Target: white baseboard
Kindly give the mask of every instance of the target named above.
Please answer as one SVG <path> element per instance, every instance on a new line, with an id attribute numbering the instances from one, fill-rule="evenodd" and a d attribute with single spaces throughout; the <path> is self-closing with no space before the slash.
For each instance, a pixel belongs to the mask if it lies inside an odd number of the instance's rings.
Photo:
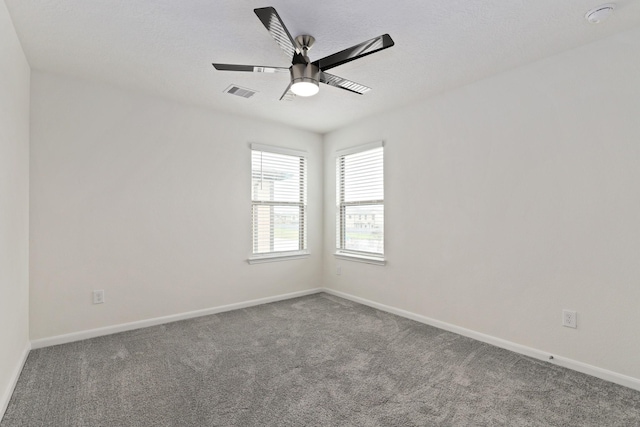
<path id="1" fill-rule="evenodd" d="M 28 356 L 31 349 L 31 344 L 27 342 L 20 359 L 18 363 L 15 367 L 11 377 L 10 381 L 5 390 L 4 390 L 0 399 L 0 421 L 1 421 L 7 409 L 14 390 L 17 383 L 20 375 Z"/>
<path id="2" fill-rule="evenodd" d="M 464 336 L 537 359 L 545 361 L 617 384 L 640 391 L 640 379 L 621 374 L 547 352 L 522 345 L 454 325 L 400 309 L 328 288 L 323 288 L 324 292 L 387 312 Z"/>
<path id="3" fill-rule="evenodd" d="M 228 311 L 324 292 L 387 312 L 483 342 L 521 354 L 561 366 L 630 388 L 640 391 L 640 379 L 621 374 L 571 359 L 533 348 L 434 319 L 329 288 L 316 288 L 307 290 L 258 299 L 184 313 L 105 327 L 34 340 L 31 343 L 30 349 L 35 349 L 62 344 L 152 326 Z M 6 391 L 0 404 L 1 414 L 3 414 L 21 370 L 22 363 L 15 375 L 15 380 L 12 386 Z M 26 359 L 29 349 L 25 349 L 22 364 Z"/>
<path id="4" fill-rule="evenodd" d="M 274 302 L 295 298 L 321 292 L 323 288 L 315 288 L 307 290 L 300 291 L 252 300 L 221 306 L 172 315 L 104 327 L 39 339 L 31 341 L 31 348 L 35 349 L 78 341 L 91 338 L 127 331 L 183 320 L 259 305 Z"/>

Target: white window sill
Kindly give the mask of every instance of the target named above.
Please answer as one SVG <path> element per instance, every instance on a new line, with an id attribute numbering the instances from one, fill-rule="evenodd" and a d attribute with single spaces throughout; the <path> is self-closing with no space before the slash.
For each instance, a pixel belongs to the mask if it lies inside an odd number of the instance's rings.
<path id="1" fill-rule="evenodd" d="M 333 255 L 338 259 L 359 262 L 377 265 L 386 265 L 386 260 L 382 257 L 369 256 L 365 255 L 352 253 L 342 252 L 337 252 Z"/>
<path id="2" fill-rule="evenodd" d="M 269 254 L 258 256 L 251 257 L 246 261 L 250 264 L 254 264 L 274 262 L 291 260 L 308 258 L 310 255 L 310 253 L 295 253 L 291 254 Z"/>

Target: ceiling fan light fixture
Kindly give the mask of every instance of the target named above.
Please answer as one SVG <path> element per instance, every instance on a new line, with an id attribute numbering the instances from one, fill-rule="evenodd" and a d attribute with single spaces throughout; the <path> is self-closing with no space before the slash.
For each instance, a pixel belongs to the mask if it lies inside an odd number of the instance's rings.
<path id="1" fill-rule="evenodd" d="M 313 96 L 319 92 L 319 83 L 310 79 L 306 79 L 294 82 L 291 87 L 291 90 L 295 95 L 305 97 Z"/>
<path id="2" fill-rule="evenodd" d="M 291 75 L 291 85 L 290 90 L 296 95 L 304 97 L 313 96 L 319 92 L 319 84 L 320 72 L 318 67 L 313 64 L 298 63 L 293 65 L 290 69 Z"/>

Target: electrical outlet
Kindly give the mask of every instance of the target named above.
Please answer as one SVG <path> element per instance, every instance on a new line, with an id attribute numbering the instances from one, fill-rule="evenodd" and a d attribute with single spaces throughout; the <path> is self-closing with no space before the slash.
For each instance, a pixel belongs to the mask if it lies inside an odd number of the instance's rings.
<path id="1" fill-rule="evenodd" d="M 101 304 L 105 302 L 104 295 L 104 290 L 94 290 L 93 293 L 93 304 Z"/>
<path id="2" fill-rule="evenodd" d="M 568 310 L 567 311 L 566 309 L 562 311 L 562 325 L 566 327 L 575 328 L 577 328 L 577 315 L 576 311 Z"/>
<path id="3" fill-rule="evenodd" d="M 337 265 L 336 268 L 336 275 L 341 275 L 341 265 Z"/>

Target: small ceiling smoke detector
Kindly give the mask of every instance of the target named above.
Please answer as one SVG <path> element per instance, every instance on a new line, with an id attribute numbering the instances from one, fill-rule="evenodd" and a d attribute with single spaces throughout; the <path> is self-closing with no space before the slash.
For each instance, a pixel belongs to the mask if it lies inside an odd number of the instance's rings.
<path id="1" fill-rule="evenodd" d="M 603 21 L 609 17 L 613 12 L 616 5 L 612 3 L 608 4 L 605 4 L 592 9 L 585 14 L 585 17 L 588 22 L 593 24 L 597 24 Z"/>

